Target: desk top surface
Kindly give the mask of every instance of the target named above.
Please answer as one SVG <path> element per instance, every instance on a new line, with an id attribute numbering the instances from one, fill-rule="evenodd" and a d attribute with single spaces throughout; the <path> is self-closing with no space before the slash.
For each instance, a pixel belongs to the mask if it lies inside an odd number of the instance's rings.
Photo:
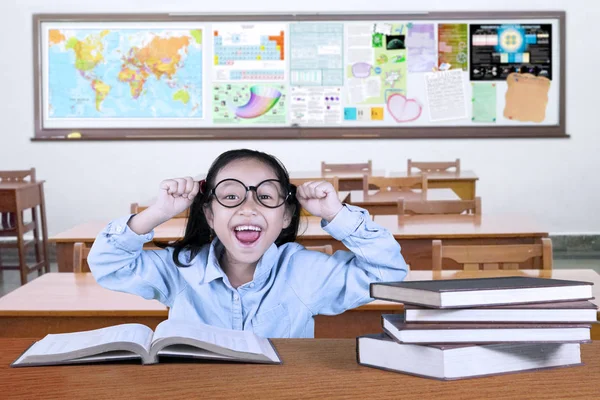
<path id="1" fill-rule="evenodd" d="M 399 225 L 397 215 L 382 215 L 373 217 L 376 222 L 386 228 L 398 239 L 421 238 L 466 238 L 475 237 L 479 238 L 490 237 L 548 237 L 548 231 L 530 216 L 524 215 L 498 215 L 486 214 L 484 215 L 422 215 L 406 216 L 403 224 Z M 76 226 L 49 238 L 50 242 L 64 243 L 83 242 L 92 242 L 109 221 L 90 221 Z M 156 227 L 154 240 L 161 241 L 177 240 L 183 236 L 187 222 L 186 218 L 174 218 Z M 313 217 L 301 217 L 299 232 L 299 239 L 326 239 L 331 237 L 321 227 L 319 218 Z"/>
<path id="2" fill-rule="evenodd" d="M 428 180 L 445 181 L 474 181 L 479 179 L 474 171 L 466 170 L 462 170 L 459 172 L 450 171 L 442 172 L 428 172 L 427 174 Z M 400 177 L 415 176 L 419 176 L 422 174 L 420 172 L 414 171 L 410 173 L 407 171 L 390 171 L 390 177 Z"/>
<path id="3" fill-rule="evenodd" d="M 46 181 L 42 180 L 39 180 L 35 182 L 0 182 L 0 190 L 14 190 L 23 189 L 31 187 L 37 186 L 44 183 Z"/>
<path id="4" fill-rule="evenodd" d="M 323 176 L 320 170 L 306 171 L 290 171 L 288 176 L 292 179 L 300 179 L 313 178 L 317 179 L 320 177 L 334 177 L 352 179 L 361 179 L 366 173 L 357 172 L 349 173 L 327 173 Z M 383 170 L 373 170 L 371 174 L 373 176 L 385 176 L 387 171 Z"/>
<path id="5" fill-rule="evenodd" d="M 167 316 L 167 307 L 155 300 L 147 300 L 135 295 L 105 289 L 97 284 L 91 273 L 47 273 L 20 287 L 0 298 L 0 316 L 128 316 Z M 591 269 L 556 269 L 552 270 L 510 270 L 488 271 L 409 271 L 406 281 L 424 280 L 457 279 L 479 277 L 512 276 L 528 276 L 593 282 L 594 302 L 600 305 L 600 275 Z M 390 310 L 403 308 L 398 304 L 386 301 L 376 300 L 360 307 L 356 310 Z"/>
<path id="6" fill-rule="evenodd" d="M 481 238 L 486 237 L 509 237 L 530 236 L 543 237 L 548 236 L 548 231 L 532 217 L 527 215 L 507 214 L 485 214 L 481 215 L 409 215 L 404 217 L 404 222 L 399 225 L 397 215 L 379 215 L 374 217 L 374 221 L 390 231 L 397 238 L 421 237 L 426 238 L 433 237 L 437 239 L 452 238 L 475 237 Z"/>
<path id="7" fill-rule="evenodd" d="M 137 364 L 98 364 L 82 366 L 65 366 L 14 368 L 8 367 L 34 340 L 20 337 L 20 339 L 0 339 L 0 388 L 12 398 L 35 398 L 42 395 L 47 398 L 98 398 L 99 393 L 112 398 L 140 398 L 151 399 L 178 398 L 279 398 L 339 398 L 408 399 L 441 398 L 449 400 L 471 398 L 487 399 L 492 398 L 514 399 L 526 394 L 528 399 L 573 398 L 589 399 L 597 398 L 600 373 L 600 341 L 581 345 L 583 366 L 520 373 L 446 382 L 422 378 L 361 366 L 356 362 L 356 341 L 352 339 L 274 339 L 273 343 L 283 360 L 283 365 L 265 365 L 207 362 L 168 363 L 145 366 Z"/>
<path id="8" fill-rule="evenodd" d="M 402 198 L 408 201 L 418 201 L 422 200 L 422 194 L 420 190 L 416 191 L 389 191 L 369 190 L 367 197 L 362 190 L 352 190 L 346 193 L 349 193 L 348 203 L 360 206 L 369 205 L 386 204 L 390 203 L 397 204 L 398 199 Z M 428 189 L 426 193 L 426 200 L 461 200 L 456 193 L 450 189 L 435 189 Z"/>

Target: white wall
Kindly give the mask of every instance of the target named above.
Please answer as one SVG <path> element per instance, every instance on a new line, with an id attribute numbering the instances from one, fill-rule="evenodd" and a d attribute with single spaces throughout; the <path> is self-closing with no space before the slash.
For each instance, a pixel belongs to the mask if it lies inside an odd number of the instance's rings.
<path id="1" fill-rule="evenodd" d="M 372 159 L 376 169 L 403 170 L 408 157 L 419 160 L 442 160 L 460 158 L 465 169 L 474 169 L 480 177 L 477 189 L 483 200 L 485 213 L 515 212 L 532 214 L 553 233 L 600 233 L 600 227 L 600 153 L 600 134 L 597 122 L 600 115 L 596 93 L 600 90 L 597 69 L 600 64 L 600 54 L 594 30 L 600 18 L 600 2 L 588 2 L 587 7 L 573 0 L 506 0 L 488 5 L 478 0 L 457 0 L 450 3 L 446 0 L 423 0 L 389 9 L 391 2 L 369 3 L 362 0 L 308 0 L 284 3 L 280 0 L 253 2 L 258 9 L 248 9 L 250 3 L 242 0 L 215 2 L 176 0 L 168 2 L 106 0 L 87 3 L 77 0 L 12 0 L 3 0 L 0 5 L 0 57 L 2 66 L 0 81 L 3 103 L 0 109 L 0 169 L 25 169 L 35 165 L 40 179 L 45 179 L 49 232 L 53 234 L 92 219 L 108 219 L 127 213 L 129 203 L 154 197 L 159 181 L 168 177 L 197 174 L 205 171 L 216 155 L 228 149 L 242 147 L 256 148 L 276 155 L 292 170 L 316 170 L 320 161 L 349 162 Z M 157 12 L 237 12 L 290 11 L 361 12 L 491 10 L 567 10 L 567 126 L 571 139 L 389 140 L 249 141 L 82 142 L 76 143 L 29 142 L 33 132 L 32 13 Z"/>

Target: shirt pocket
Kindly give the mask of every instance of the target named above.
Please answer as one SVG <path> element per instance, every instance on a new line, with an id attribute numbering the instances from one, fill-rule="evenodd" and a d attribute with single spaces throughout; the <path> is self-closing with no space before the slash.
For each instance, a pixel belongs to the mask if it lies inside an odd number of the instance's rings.
<path id="1" fill-rule="evenodd" d="M 291 323 L 288 311 L 284 305 L 278 304 L 277 306 L 262 312 L 257 313 L 252 320 L 252 324 L 254 333 L 265 338 L 289 338 L 291 330 Z"/>

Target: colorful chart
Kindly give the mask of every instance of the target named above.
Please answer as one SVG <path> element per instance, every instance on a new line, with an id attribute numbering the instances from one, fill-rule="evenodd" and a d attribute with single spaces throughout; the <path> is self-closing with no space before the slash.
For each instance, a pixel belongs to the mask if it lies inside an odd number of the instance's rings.
<path id="1" fill-rule="evenodd" d="M 272 109 L 279 100 L 282 94 L 280 91 L 272 87 L 258 86 L 252 86 L 250 89 L 251 96 L 248 102 L 244 106 L 238 107 L 235 111 L 236 115 L 241 118 L 254 118 L 263 115 Z"/>
<path id="2" fill-rule="evenodd" d="M 287 106 L 286 91 L 286 86 L 282 84 L 264 83 L 258 84 L 228 83 L 218 84 L 213 86 L 212 100 L 213 122 L 223 124 L 223 123 L 232 124 L 282 124 L 286 123 Z"/>

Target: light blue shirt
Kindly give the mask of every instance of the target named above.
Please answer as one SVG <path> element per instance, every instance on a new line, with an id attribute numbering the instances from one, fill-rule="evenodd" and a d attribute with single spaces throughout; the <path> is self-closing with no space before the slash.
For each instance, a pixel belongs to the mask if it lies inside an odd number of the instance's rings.
<path id="1" fill-rule="evenodd" d="M 332 256 L 319 252 L 307 250 L 299 243 L 288 243 L 278 247 L 274 244 L 269 247 L 256 266 L 253 280 L 234 289 L 218 263 L 224 248 L 216 238 L 211 244 L 206 244 L 190 263 L 188 251 L 182 251 L 179 256 L 180 261 L 191 266 L 186 268 L 177 267 L 172 260 L 173 248 L 142 251 L 143 244 L 152 240 L 154 232 L 142 235 L 135 234 L 127 225 L 131 215 L 113 221 L 98 235 L 87 259 L 92 273 L 99 284 L 108 289 L 136 294 L 147 299 L 156 299 L 169 307 L 169 318 L 183 320 L 189 323 L 198 322 L 235 330 L 249 330 L 260 336 L 271 338 L 314 338 L 314 315 L 334 315 L 370 302 L 369 286 L 371 282 L 403 280 L 407 272 L 407 266 L 400 252 L 400 246 L 389 232 L 372 221 L 366 210 L 346 204 L 331 223 L 321 220 L 321 227 L 334 238 L 341 241 L 351 251 L 337 251 Z"/>

